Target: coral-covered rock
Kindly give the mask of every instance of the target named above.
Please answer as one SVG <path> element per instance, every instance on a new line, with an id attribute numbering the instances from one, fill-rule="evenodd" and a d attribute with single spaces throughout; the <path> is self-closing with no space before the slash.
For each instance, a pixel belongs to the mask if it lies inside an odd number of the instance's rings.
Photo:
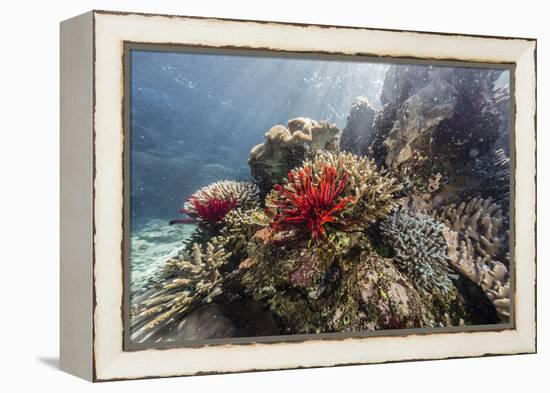
<path id="1" fill-rule="evenodd" d="M 332 233 L 364 230 L 376 220 L 385 217 L 397 207 L 398 203 L 394 194 L 400 189 L 393 178 L 383 171 L 379 171 L 373 163 L 364 157 L 358 157 L 350 153 L 336 153 L 324 152 L 319 154 L 312 160 L 306 160 L 302 166 L 289 172 L 288 177 L 282 185 L 278 185 L 267 197 L 266 205 L 274 212 L 272 228 L 282 233 L 279 244 L 292 244 L 298 241 L 309 239 L 327 241 Z"/>
<path id="2" fill-rule="evenodd" d="M 454 288 L 444 293 L 437 290 L 426 293 L 416 287 L 414 281 L 399 271 L 391 259 L 382 258 L 370 249 L 368 239 L 364 238 L 358 244 L 368 248 L 343 255 L 317 248 L 310 250 L 295 250 L 281 254 L 271 246 L 255 249 L 256 263 L 243 274 L 242 282 L 250 295 L 258 302 L 264 304 L 272 313 L 285 333 L 292 334 L 330 332 L 353 332 L 373 330 L 447 326 L 458 325 L 468 320 L 459 294 Z"/>
<path id="3" fill-rule="evenodd" d="M 384 108 L 376 114 L 370 140 L 364 154 L 372 156 L 377 164 L 387 165 L 397 172 L 402 183 L 427 184 L 430 177 L 440 172 L 443 182 L 440 194 L 436 196 L 440 205 L 479 195 L 496 198 L 499 190 L 503 189 L 509 178 L 507 173 L 508 165 L 496 152 L 502 149 L 506 158 L 509 130 L 509 89 L 506 85 L 495 89 L 495 82 L 502 72 L 498 70 L 463 68 L 407 66 L 390 66 L 387 72 L 381 97 Z M 497 176 L 492 176 L 493 170 L 499 171 Z"/>
<path id="4" fill-rule="evenodd" d="M 415 282 L 400 272 L 391 259 L 383 258 L 374 253 L 364 252 L 359 255 L 358 260 L 346 261 L 341 261 L 342 278 L 335 290 L 333 303 L 328 302 L 324 310 L 332 309 L 332 314 L 328 321 L 329 329 L 335 331 L 360 331 L 428 327 L 457 326 L 464 322 L 465 317 L 462 302 L 454 288 L 445 293 L 434 290 L 427 294 L 415 286 Z"/>
<path id="5" fill-rule="evenodd" d="M 344 151 L 359 155 L 363 154 L 371 137 L 372 130 L 375 113 L 374 109 L 365 97 L 357 97 L 354 102 L 347 118 L 347 122 L 342 134 L 340 141 L 340 149 Z"/>
<path id="6" fill-rule="evenodd" d="M 324 149 L 332 150 L 336 148 L 337 140 L 336 136 L 340 131 L 336 126 L 325 121 L 320 122 L 307 118 L 297 118 L 289 120 L 288 127 L 277 125 L 271 128 L 265 135 L 266 141 L 256 146 L 251 150 L 248 162 L 252 176 L 264 194 L 270 191 L 274 185 L 282 181 L 289 171 L 299 165 L 305 157 L 307 148 L 315 150 Z"/>
<path id="7" fill-rule="evenodd" d="M 453 86 L 444 79 L 442 74 L 438 73 L 431 78 L 430 83 L 405 100 L 397 112 L 397 118 L 384 143 L 387 150 L 387 154 L 385 162 L 388 167 L 395 167 L 412 158 L 416 149 L 421 148 L 425 150 L 426 139 L 432 135 L 442 121 L 453 117 L 455 109 L 457 93 Z"/>

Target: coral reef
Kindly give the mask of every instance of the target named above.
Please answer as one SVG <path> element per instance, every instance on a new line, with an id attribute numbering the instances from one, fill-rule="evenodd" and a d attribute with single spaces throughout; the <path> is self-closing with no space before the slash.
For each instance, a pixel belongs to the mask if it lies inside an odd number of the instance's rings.
<path id="1" fill-rule="evenodd" d="M 189 258 L 183 251 L 177 256 L 167 261 L 158 274 L 156 280 L 158 282 L 157 287 L 152 289 L 144 301 L 135 306 L 132 312 L 132 339 L 140 341 L 147 339 L 148 335 L 153 333 L 166 325 L 174 323 L 201 306 L 210 303 L 214 298 L 222 293 L 222 286 L 224 278 L 219 270 L 228 261 L 229 255 L 222 247 L 210 244 L 203 251 L 199 245 L 195 246 Z"/>
<path id="2" fill-rule="evenodd" d="M 489 199 L 474 198 L 469 201 L 447 206 L 435 214 L 448 228 L 444 235 L 448 245 L 450 261 L 453 267 L 459 272 L 480 286 L 495 307 L 500 317 L 505 321 L 510 317 L 510 310 L 509 257 L 509 247 L 508 232 L 505 228 L 501 208 Z"/>
<path id="3" fill-rule="evenodd" d="M 237 207 L 251 208 L 259 206 L 260 202 L 259 197 L 259 190 L 255 184 L 250 182 L 224 181 L 219 181 L 202 188 L 189 197 L 182 208 L 179 212 L 188 216 L 190 218 L 176 220 L 172 220 L 170 224 L 181 223 L 197 223 L 204 226 L 213 226 L 220 223 L 228 212 Z"/>
<path id="4" fill-rule="evenodd" d="M 398 203 L 394 195 L 400 188 L 392 177 L 377 169 L 373 163 L 365 158 L 358 157 L 350 153 L 341 153 L 321 152 L 315 156 L 313 160 L 306 160 L 302 167 L 290 171 L 288 177 L 283 185 L 278 185 L 267 198 L 266 205 L 275 211 L 272 229 L 286 233 L 278 243 L 282 244 L 310 238 L 326 240 L 325 230 L 333 228 L 346 232 L 364 230 L 375 221 L 386 216 L 397 207 Z"/>
<path id="5" fill-rule="evenodd" d="M 443 67 L 399 66 L 389 66 L 380 98 L 384 108 L 377 112 L 365 145 L 358 146 L 357 154 L 371 156 L 378 166 L 384 165 L 394 172 L 409 193 L 424 193 L 416 186 L 427 184 L 430 178 L 439 173 L 442 177 L 441 189 L 429 198 L 437 200 L 437 204 L 442 205 L 480 196 L 498 199 L 504 206 L 509 196 L 498 192 L 509 187 L 509 164 L 507 160 L 509 140 L 509 87 L 498 81 L 503 71 L 487 69 L 460 69 Z M 348 138 L 344 129 L 343 140 Z M 504 151 L 503 157 L 498 151 Z"/>
<path id="6" fill-rule="evenodd" d="M 248 243 L 258 230 L 269 225 L 271 221 L 261 209 L 256 208 L 247 210 L 239 208 L 228 213 L 224 219 L 223 226 L 218 235 L 210 240 L 213 245 L 221 247 L 230 252 L 229 265 L 229 270 L 235 268 L 237 264 L 247 257 L 247 249 Z"/>
<path id="7" fill-rule="evenodd" d="M 381 257 L 370 248 L 368 239 L 359 234 L 354 252 L 342 254 L 317 248 L 310 250 L 294 250 L 282 253 L 280 248 L 269 246 L 258 246 L 253 253 L 255 260 L 244 269 L 242 282 L 252 298 L 267 306 L 285 333 L 347 332 L 420 327 L 450 326 L 463 324 L 466 319 L 459 294 L 453 287 L 447 294 L 436 291 L 425 295 L 410 278 L 400 272 L 392 259 Z"/>
<path id="8" fill-rule="evenodd" d="M 469 179 L 469 182 L 463 186 L 458 195 L 463 199 L 468 199 L 468 196 L 475 195 L 485 198 L 489 198 L 497 202 L 507 214 L 510 201 L 510 160 L 503 149 L 497 149 L 489 152 L 484 155 L 473 160 L 464 170 L 463 177 Z"/>
<path id="9" fill-rule="evenodd" d="M 345 198 L 340 197 L 345 188 L 348 174 L 344 173 L 338 181 L 336 170 L 333 166 L 324 166 L 318 182 L 310 167 L 306 167 L 296 171 L 296 177 L 293 172 L 289 172 L 287 186 L 275 185 L 275 191 L 280 197 L 271 198 L 270 206 L 276 208 L 276 214 L 271 225 L 276 231 L 292 231 L 293 240 L 300 240 L 309 235 L 315 240 L 326 240 L 326 228 L 327 224 L 345 226 L 345 221 L 337 216 L 345 208 L 347 203 L 352 201 L 353 197 L 349 196 Z"/>
<path id="10" fill-rule="evenodd" d="M 397 111 L 397 118 L 384 143 L 387 150 L 387 154 L 385 162 L 388 167 L 395 167 L 412 158 L 415 148 L 422 146 L 427 138 L 432 135 L 439 124 L 444 120 L 453 117 L 456 103 L 456 92 L 452 86 L 442 78 L 441 74 L 426 86 L 407 99 Z"/>
<path id="11" fill-rule="evenodd" d="M 493 99 L 495 103 L 500 120 L 499 137 L 492 149 L 498 150 L 502 149 L 507 157 L 510 155 L 510 134 L 508 130 L 510 126 L 510 87 L 508 82 L 504 85 L 496 85 L 493 91 Z"/>
<path id="12" fill-rule="evenodd" d="M 508 147 L 509 89 L 499 70 L 399 65 L 389 66 L 380 97 L 383 107 L 377 113 L 365 97 L 358 97 L 352 105 L 341 139 L 336 125 L 303 117 L 289 120 L 287 126 L 275 125 L 265 135 L 265 141 L 252 149 L 247 162 L 254 182 L 220 181 L 198 190 L 188 198 L 180 212 L 187 216 L 177 222 L 198 224 L 176 256 L 162 254 L 168 259 L 136 296 L 131 320 L 132 338 L 139 342 L 267 334 L 291 334 L 456 326 L 505 322 L 511 315 L 509 215 L 510 185 L 510 163 Z"/>
<path id="13" fill-rule="evenodd" d="M 375 115 L 375 111 L 366 97 L 357 97 L 352 105 L 350 112 L 347 118 L 347 122 L 342 134 L 340 141 L 340 149 L 344 151 L 359 155 L 365 150 L 365 146 L 368 142 L 371 134 Z"/>
<path id="14" fill-rule="evenodd" d="M 252 176 L 264 194 L 270 191 L 275 184 L 280 183 L 291 169 L 300 165 L 305 157 L 307 149 L 317 150 L 322 149 L 332 150 L 336 148 L 337 140 L 336 136 L 340 131 L 336 126 L 325 121 L 320 122 L 307 118 L 302 117 L 288 120 L 288 128 L 282 125 L 277 125 L 271 128 L 265 135 L 266 141 L 256 146 L 251 150 L 248 162 Z"/>
<path id="15" fill-rule="evenodd" d="M 449 266 L 449 259 L 446 240 L 443 236 L 444 225 L 436 221 L 432 217 L 422 214 L 411 215 L 402 212 L 398 212 L 382 222 L 380 228 L 384 238 L 394 251 L 394 259 L 399 269 L 411 278 L 426 293 L 430 293 L 435 290 L 447 293 L 453 289 L 453 283 L 451 278 L 456 278 Z"/>

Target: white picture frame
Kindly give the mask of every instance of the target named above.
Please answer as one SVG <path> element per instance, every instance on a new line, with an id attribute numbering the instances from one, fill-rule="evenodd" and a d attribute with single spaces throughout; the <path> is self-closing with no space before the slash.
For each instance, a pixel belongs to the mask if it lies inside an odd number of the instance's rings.
<path id="1" fill-rule="evenodd" d="M 61 369 L 91 381 L 99 381 L 328 366 L 527 353 L 536 353 L 536 39 L 491 37 L 381 30 L 364 28 L 292 24 L 175 16 L 93 11 L 61 23 L 61 361 Z M 460 331 L 424 334 L 405 332 L 401 335 L 339 338 L 335 339 L 313 338 L 297 342 L 253 342 L 246 344 L 225 344 L 163 349 L 124 350 L 124 250 L 123 215 L 124 191 L 124 43 L 134 43 L 232 48 L 308 53 L 372 56 L 390 59 L 411 59 L 509 64 L 513 67 L 515 113 L 513 126 L 517 137 L 513 138 L 514 166 L 513 199 L 515 281 L 513 323 L 509 328 L 493 331 Z"/>

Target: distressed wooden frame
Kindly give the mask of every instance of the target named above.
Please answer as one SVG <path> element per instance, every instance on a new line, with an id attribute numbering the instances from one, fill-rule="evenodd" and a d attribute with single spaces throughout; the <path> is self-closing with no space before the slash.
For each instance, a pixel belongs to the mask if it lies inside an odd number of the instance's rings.
<path id="1" fill-rule="evenodd" d="M 508 354 L 531 353 L 536 351 L 536 70 L 536 40 L 530 39 L 473 36 L 265 22 L 94 11 L 61 23 L 61 369 L 94 381 L 308 367 Z M 508 329 L 485 331 L 450 331 L 425 334 L 409 331 L 397 336 L 343 337 L 332 339 L 314 336 L 306 341 L 264 342 L 250 340 L 246 343 L 164 349 L 125 350 L 123 337 L 124 237 L 124 109 L 124 50 L 127 43 L 138 43 L 233 49 L 248 49 L 316 54 L 358 55 L 394 59 L 461 61 L 509 65 L 514 68 L 515 104 L 514 128 L 521 138 L 513 138 L 515 158 L 513 200 L 515 283 L 515 310 L 513 323 Z"/>

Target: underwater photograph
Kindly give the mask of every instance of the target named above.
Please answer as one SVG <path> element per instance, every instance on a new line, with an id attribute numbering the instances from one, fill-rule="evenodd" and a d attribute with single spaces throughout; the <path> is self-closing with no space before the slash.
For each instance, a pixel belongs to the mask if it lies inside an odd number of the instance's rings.
<path id="1" fill-rule="evenodd" d="M 495 329 L 509 327 L 513 309 L 513 266 L 510 229 L 513 116 L 512 68 L 506 65 L 371 58 L 360 56 L 332 56 L 198 48 L 136 47 L 126 52 L 126 160 L 125 280 L 125 332 L 127 343 L 148 348 L 235 339 L 340 334 L 406 333 L 408 329 L 442 330 Z"/>

